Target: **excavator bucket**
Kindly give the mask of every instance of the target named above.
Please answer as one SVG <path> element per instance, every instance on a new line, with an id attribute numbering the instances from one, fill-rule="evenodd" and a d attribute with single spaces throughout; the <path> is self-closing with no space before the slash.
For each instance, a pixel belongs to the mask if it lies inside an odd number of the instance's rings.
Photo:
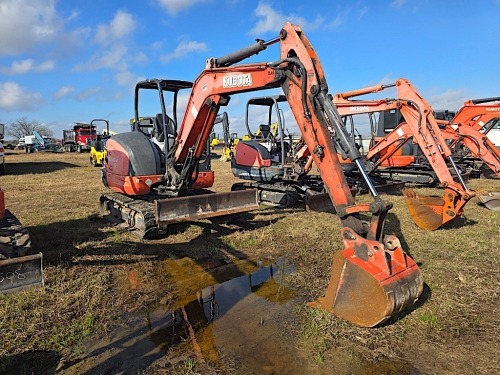
<path id="1" fill-rule="evenodd" d="M 449 189 L 445 189 L 446 191 L 443 197 L 431 196 L 419 196 L 411 189 L 404 189 L 403 194 L 411 216 L 416 225 L 422 229 L 427 230 L 435 230 L 455 218 L 461 215 L 463 207 L 474 194 L 466 195 L 459 197 L 456 193 Z"/>
<path id="2" fill-rule="evenodd" d="M 344 228 L 344 239 L 345 249 L 334 253 L 330 282 L 324 298 L 308 305 L 321 308 L 341 318 L 363 327 L 373 327 L 381 323 L 415 303 L 423 291 L 423 277 L 416 263 L 401 249 L 399 241 L 396 236 L 386 236 L 382 250 L 379 242 L 361 239 L 349 228 Z"/>
<path id="3" fill-rule="evenodd" d="M 488 193 L 488 195 L 479 196 L 478 198 L 483 205 L 490 210 L 499 211 L 500 211 L 500 195 L 499 191 L 494 193 Z"/>

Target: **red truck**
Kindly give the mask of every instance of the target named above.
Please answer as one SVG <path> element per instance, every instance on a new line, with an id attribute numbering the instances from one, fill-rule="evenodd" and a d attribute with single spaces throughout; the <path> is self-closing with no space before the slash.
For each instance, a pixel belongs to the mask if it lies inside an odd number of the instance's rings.
<path id="1" fill-rule="evenodd" d="M 90 149 L 89 140 L 97 140 L 97 130 L 95 125 L 84 123 L 80 123 L 76 122 L 78 123 L 74 123 L 73 128 L 69 130 L 63 130 L 63 146 L 66 151 L 71 152 L 78 152 L 89 151 Z"/>

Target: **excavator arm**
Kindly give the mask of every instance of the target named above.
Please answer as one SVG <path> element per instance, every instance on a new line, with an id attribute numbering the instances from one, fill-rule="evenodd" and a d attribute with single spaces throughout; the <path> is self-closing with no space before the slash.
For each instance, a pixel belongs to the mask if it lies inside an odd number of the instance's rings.
<path id="1" fill-rule="evenodd" d="M 448 142 L 450 148 L 454 148 L 462 144 L 466 146 L 472 156 L 483 161 L 497 176 L 500 176 L 500 150 L 488 139 L 487 135 L 481 132 L 472 126 L 463 125 L 460 123 L 444 123 L 440 122 L 443 135 Z"/>
<path id="2" fill-rule="evenodd" d="M 484 126 L 494 119 L 500 118 L 500 97 L 476 99 L 466 101 L 450 122 L 453 124 L 459 124 L 472 127 L 477 130 L 483 130 Z"/>
<path id="3" fill-rule="evenodd" d="M 423 279 L 417 264 L 402 250 L 398 237 L 384 234 L 384 220 L 392 204 L 379 197 L 360 161 L 361 156 L 349 136 L 335 107 L 329 97 L 326 79 L 319 59 L 300 27 L 286 23 L 281 31 L 279 37 L 267 42 L 260 40 L 248 47 L 219 58 L 208 59 L 205 68 L 193 83 L 185 112 L 174 143 L 166 154 L 166 174 L 160 180 L 164 187 L 173 193 L 161 203 L 166 215 L 174 211 L 177 203 L 184 204 L 187 199 L 174 194 L 182 189 L 190 189 L 198 162 L 202 156 L 220 107 L 227 105 L 232 94 L 281 87 L 291 108 L 309 153 L 320 171 L 321 177 L 339 216 L 342 224 L 342 237 L 344 248 L 334 254 L 330 282 L 324 298 L 312 304 L 356 324 L 369 327 L 374 326 L 405 309 L 417 300 L 423 289 Z M 339 151 L 355 162 L 375 198 L 371 204 L 356 204 L 342 170 L 335 145 L 339 146 Z M 280 44 L 280 57 L 276 62 L 234 65 L 276 43 Z M 225 204 L 222 200 L 209 205 L 213 207 Z M 367 223 L 360 219 L 371 214 L 371 220 Z M 165 202 L 170 202 L 170 206 L 163 206 Z"/>
<path id="4" fill-rule="evenodd" d="M 411 84 L 406 79 L 398 79 L 394 85 L 379 85 L 335 95 L 334 101 L 342 115 L 369 113 L 393 109 L 399 109 L 405 120 L 371 148 L 367 155 L 367 160 L 374 160 L 378 157 L 369 173 L 389 158 L 410 139 L 419 146 L 431 167 L 435 172 L 445 192 L 442 198 L 417 196 L 415 192 L 409 189 L 405 190 L 405 198 L 411 215 L 416 224 L 423 229 L 434 230 L 462 214 L 464 205 L 476 194 L 469 190 L 456 167 L 445 139 L 433 115 L 432 109 Z M 368 101 L 350 99 L 357 96 L 379 92 L 389 87 L 396 87 L 398 94 L 398 99 L 391 99 Z M 459 177 L 460 183 L 455 182 L 446 163 L 447 159 L 451 164 Z"/>

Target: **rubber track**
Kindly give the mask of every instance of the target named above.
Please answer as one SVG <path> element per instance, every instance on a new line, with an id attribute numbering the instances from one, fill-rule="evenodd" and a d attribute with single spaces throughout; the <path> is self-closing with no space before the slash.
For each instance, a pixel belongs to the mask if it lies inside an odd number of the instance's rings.
<path id="1" fill-rule="evenodd" d="M 109 201 L 114 202 L 135 212 L 137 217 L 138 214 L 143 218 L 144 226 L 139 227 L 132 223 L 131 222 L 127 223 L 129 225 L 128 229 L 133 231 L 143 239 L 151 239 L 157 237 L 161 234 L 155 219 L 154 206 L 153 202 L 141 199 L 135 199 L 119 193 L 106 193 L 101 195 L 101 203 L 103 198 L 103 197 Z M 121 217 L 115 217 L 118 221 L 123 221 Z"/>
<path id="2" fill-rule="evenodd" d="M 0 219 L 0 260 L 23 256 L 31 254 L 31 240 L 28 231 L 23 227 L 19 221 L 13 214 L 6 210 L 5 213 L 4 218 Z"/>

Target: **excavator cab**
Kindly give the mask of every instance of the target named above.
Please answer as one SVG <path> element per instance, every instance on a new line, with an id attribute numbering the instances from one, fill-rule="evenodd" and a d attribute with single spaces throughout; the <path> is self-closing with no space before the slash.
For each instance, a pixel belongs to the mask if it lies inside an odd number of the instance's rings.
<path id="1" fill-rule="evenodd" d="M 233 175 L 239 178 L 249 180 L 261 182 L 270 181 L 277 178 L 283 178 L 293 172 L 291 148 L 290 141 L 285 135 L 285 123 L 283 113 L 278 104 L 288 101 L 284 95 L 272 95 L 252 98 L 248 100 L 246 108 L 245 126 L 250 139 L 241 141 L 236 145 L 231 164 Z M 258 113 L 262 114 L 256 118 Z"/>

